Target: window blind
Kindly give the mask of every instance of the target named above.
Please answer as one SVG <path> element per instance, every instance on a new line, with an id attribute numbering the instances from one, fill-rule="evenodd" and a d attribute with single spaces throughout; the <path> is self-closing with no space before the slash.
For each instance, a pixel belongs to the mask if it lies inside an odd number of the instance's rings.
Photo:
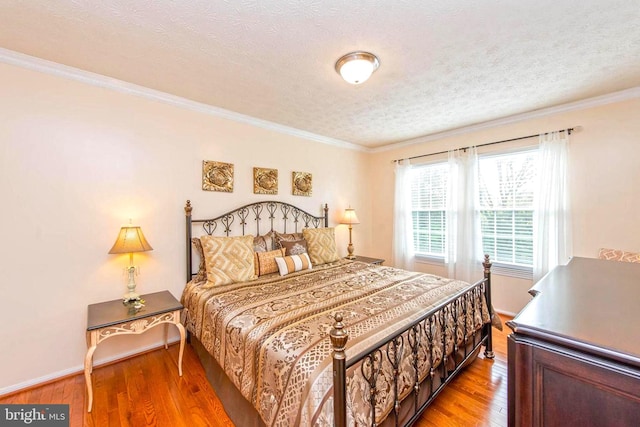
<path id="1" fill-rule="evenodd" d="M 533 263 L 533 224 L 534 196 L 538 156 L 536 150 L 480 157 L 479 162 L 479 180 L 481 225 L 483 250 L 490 255 L 495 262 L 515 267 L 531 267 Z"/>
<path id="2" fill-rule="evenodd" d="M 496 271 L 518 277 L 530 278 L 533 264 L 533 217 L 538 155 L 537 149 L 531 150 L 481 156 L 479 160 L 479 172 L 478 176 L 479 202 L 478 210 L 480 214 L 483 252 L 489 254 L 496 267 Z M 446 217 L 449 170 L 448 163 L 442 162 L 412 168 L 410 172 L 412 207 L 412 223 L 415 254 L 427 257 L 444 258 L 446 248 Z"/>
<path id="3" fill-rule="evenodd" d="M 411 188 L 414 252 L 419 255 L 434 256 L 440 257 L 444 256 L 445 250 L 447 189 L 448 185 L 448 166 L 446 162 L 416 167 L 411 170 Z"/>

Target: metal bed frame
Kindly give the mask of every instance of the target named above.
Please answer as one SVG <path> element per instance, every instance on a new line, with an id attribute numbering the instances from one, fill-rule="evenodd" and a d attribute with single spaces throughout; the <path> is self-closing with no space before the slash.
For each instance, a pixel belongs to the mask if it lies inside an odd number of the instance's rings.
<path id="1" fill-rule="evenodd" d="M 493 360 L 491 323 L 487 323 L 481 328 L 479 338 L 477 332 L 471 335 L 471 343 L 469 340 L 466 320 L 463 329 L 463 344 L 460 348 L 455 338 L 453 352 L 448 355 L 446 339 L 447 335 L 445 318 L 451 313 L 456 320 L 461 315 L 466 316 L 469 300 L 474 312 L 478 294 L 483 292 L 489 311 L 491 306 L 491 263 L 487 254 L 483 262 L 484 278 L 452 300 L 435 307 L 401 330 L 371 346 L 357 355 L 347 358 L 345 352 L 348 336 L 344 329 L 342 314 L 337 313 L 334 318 L 335 323 L 330 333 L 330 338 L 333 348 L 334 423 L 336 427 L 346 427 L 346 370 L 361 362 L 360 369 L 370 388 L 370 402 L 372 426 L 376 427 L 376 392 L 377 378 L 382 366 L 382 358 L 386 356 L 393 369 L 393 386 L 395 403 L 393 407 L 395 426 L 399 426 L 401 403 L 410 400 L 408 396 L 401 402 L 398 395 L 398 380 L 400 363 L 407 343 L 413 357 L 414 378 L 412 386 L 413 390 L 413 412 L 403 425 L 412 425 L 443 389 L 476 355 L 481 346 L 485 346 L 485 357 Z M 431 368 L 428 376 L 422 382 L 418 377 L 418 351 L 420 347 L 420 338 L 423 334 L 428 338 L 426 355 L 429 359 Z M 437 367 L 433 367 L 433 348 L 437 345 L 441 345 L 443 358 Z M 442 341 L 438 343 L 432 341 L 432 330 L 436 324 L 442 327 Z M 426 399 L 420 392 L 422 387 L 429 387 Z M 458 337 L 459 323 L 456 321 L 453 336 Z M 454 366 L 452 370 L 448 364 L 452 357 Z M 433 380 L 439 374 L 439 383 Z"/>
<path id="2" fill-rule="evenodd" d="M 455 322 L 453 352 L 447 354 L 447 338 L 445 317 L 452 314 L 457 319 L 459 315 L 466 316 L 468 303 L 475 312 L 475 302 L 480 294 L 484 295 L 488 309 L 491 310 L 491 263 L 487 254 L 483 263 L 485 277 L 454 298 L 431 309 L 407 326 L 356 355 L 346 356 L 348 337 L 341 313 L 334 314 L 335 323 L 329 334 L 333 350 L 334 425 L 338 427 L 347 427 L 346 390 L 347 369 L 361 362 L 360 369 L 370 388 L 370 403 L 372 418 L 372 427 L 376 427 L 376 409 L 377 379 L 381 369 L 383 357 L 387 358 L 394 370 L 393 385 L 395 404 L 384 424 L 398 426 L 403 418 L 402 425 L 412 425 L 442 390 L 477 354 L 481 346 L 485 346 L 485 358 L 493 359 L 491 323 L 487 323 L 478 331 L 468 335 L 466 320 L 462 329 Z M 325 203 L 322 208 L 323 215 L 317 216 L 288 203 L 277 201 L 264 201 L 248 204 L 211 219 L 192 219 L 192 204 L 188 199 L 184 209 L 186 216 L 186 278 L 189 282 L 194 275 L 191 239 L 194 224 L 201 224 L 204 233 L 211 235 L 216 231 L 228 236 L 232 233 L 232 226 L 239 228 L 241 235 L 253 230 L 259 236 L 261 222 L 273 232 L 275 224 L 282 225 L 282 231 L 287 233 L 287 225 L 298 233 L 304 228 L 328 227 L 328 207 Z M 398 393 L 399 366 L 405 349 L 412 352 L 414 368 L 413 391 L 401 402 Z M 418 378 L 418 353 L 422 335 L 430 339 L 427 345 L 427 357 L 432 358 L 434 346 L 441 346 L 443 358 L 435 369 L 430 358 L 431 370 L 423 381 Z M 436 324 L 442 328 L 442 341 L 435 344 L 431 338 Z M 463 333 L 462 347 L 457 342 L 458 331 Z M 407 412 L 406 405 L 412 406 Z"/>

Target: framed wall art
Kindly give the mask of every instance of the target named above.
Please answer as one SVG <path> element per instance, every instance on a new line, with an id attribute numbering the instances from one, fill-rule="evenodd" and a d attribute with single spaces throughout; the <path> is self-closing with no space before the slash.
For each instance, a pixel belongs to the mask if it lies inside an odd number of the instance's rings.
<path id="1" fill-rule="evenodd" d="M 234 176 L 234 164 L 214 161 L 203 161 L 202 176 L 202 189 L 208 191 L 233 192 Z"/>
<path id="2" fill-rule="evenodd" d="M 254 167 L 253 170 L 254 194 L 264 194 L 273 195 L 278 194 L 278 170 L 274 169 Z"/>
<path id="3" fill-rule="evenodd" d="M 292 172 L 292 195 L 308 196 L 312 196 L 312 174 L 305 172 Z"/>

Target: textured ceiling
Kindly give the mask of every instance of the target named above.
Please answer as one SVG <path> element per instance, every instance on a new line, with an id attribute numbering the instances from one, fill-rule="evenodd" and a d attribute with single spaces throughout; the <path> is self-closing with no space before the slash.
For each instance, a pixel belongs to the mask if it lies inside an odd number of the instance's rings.
<path id="1" fill-rule="evenodd" d="M 0 47 L 85 70 L 334 139 L 375 147 L 530 111 L 640 86 L 640 4 L 638 0 L 461 0 L 367 1 L 323 0 L 199 0 L 185 1 L 1 0 L 0 5 Z M 344 82 L 334 70 L 336 59 L 352 50 L 369 50 L 380 57 L 381 66 L 367 83 L 355 87 Z"/>

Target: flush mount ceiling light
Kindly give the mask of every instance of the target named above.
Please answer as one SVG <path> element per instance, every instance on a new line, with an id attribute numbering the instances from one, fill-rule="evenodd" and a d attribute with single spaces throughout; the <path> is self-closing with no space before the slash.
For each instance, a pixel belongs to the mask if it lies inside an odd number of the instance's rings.
<path id="1" fill-rule="evenodd" d="M 335 69 L 343 78 L 346 82 L 353 84 L 360 84 L 366 81 L 379 66 L 379 60 L 374 54 L 362 51 L 355 51 L 347 54 L 338 59 L 335 65 Z"/>

